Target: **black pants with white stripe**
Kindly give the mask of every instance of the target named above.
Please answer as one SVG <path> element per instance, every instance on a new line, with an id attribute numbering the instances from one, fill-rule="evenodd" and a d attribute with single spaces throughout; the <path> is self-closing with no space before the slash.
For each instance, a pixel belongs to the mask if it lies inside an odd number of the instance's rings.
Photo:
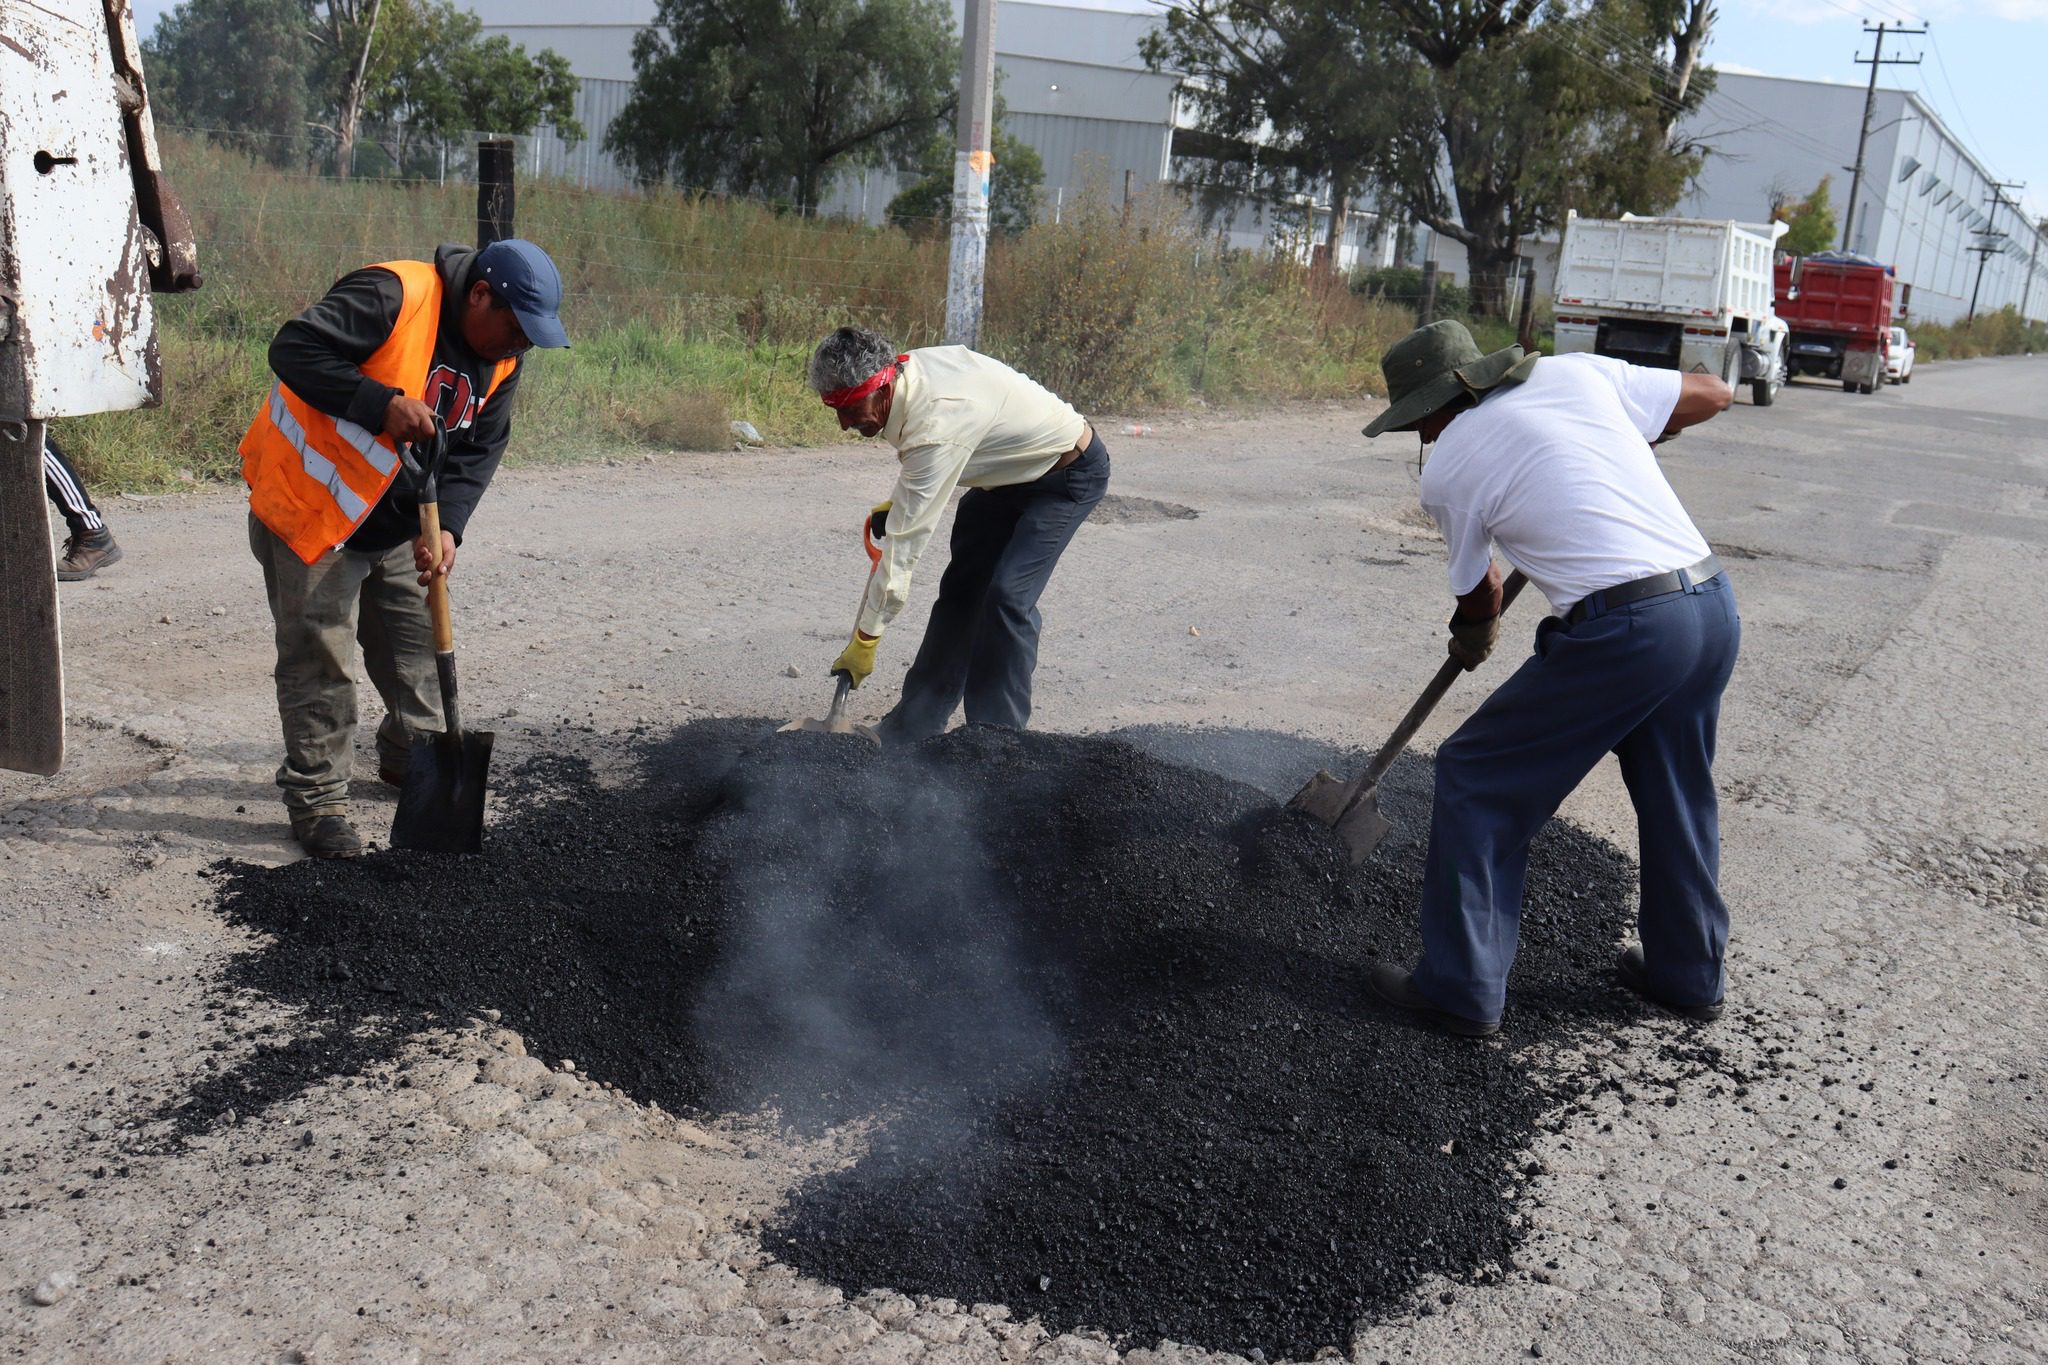
<path id="1" fill-rule="evenodd" d="M 90 536 L 104 530 L 104 522 L 86 490 L 84 483 L 54 440 L 46 436 L 42 458 L 47 494 L 60 511 L 74 537 Z"/>

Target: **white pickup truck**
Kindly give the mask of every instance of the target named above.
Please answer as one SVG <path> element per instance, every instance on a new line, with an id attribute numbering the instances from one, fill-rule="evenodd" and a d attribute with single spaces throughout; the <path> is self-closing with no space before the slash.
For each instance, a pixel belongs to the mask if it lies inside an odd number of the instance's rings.
<path id="1" fill-rule="evenodd" d="M 1613 221 L 1570 216 L 1564 231 L 1555 291 L 1557 352 L 1593 352 L 1642 365 L 1718 375 L 1735 388 L 1747 382 L 1755 405 L 1769 406 L 1786 379 L 1785 344 L 1788 330 L 1773 312 L 1775 244 L 1787 226 L 1626 215 Z"/>

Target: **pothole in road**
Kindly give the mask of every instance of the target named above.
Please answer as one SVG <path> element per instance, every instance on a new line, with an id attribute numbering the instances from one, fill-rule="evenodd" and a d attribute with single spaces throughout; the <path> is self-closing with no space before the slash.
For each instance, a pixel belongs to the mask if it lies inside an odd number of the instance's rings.
<path id="1" fill-rule="evenodd" d="M 1513 1211 L 1534 1131 L 1587 1084 L 1552 1062 L 1575 1038 L 1635 1016 L 1609 972 L 1634 904 L 1633 864 L 1607 842 L 1554 822 L 1532 849 L 1522 940 L 1502 1036 L 1487 1044 L 1448 1039 L 1388 1017 L 1361 990 L 1371 960 L 1410 958 L 1428 814 L 1428 762 L 1405 758 L 1382 787 L 1397 832 L 1364 869 L 1350 869 L 1331 838 L 1256 789 L 1114 740 L 970 729 L 897 753 L 827 736 L 768 734 L 765 722 L 703 721 L 635 754 L 640 781 L 604 786 L 586 761 L 543 758 L 512 777 L 484 855 L 463 860 L 388 852 L 349 863 L 225 868 L 222 913 L 267 935 L 259 948 L 226 964 L 223 992 L 255 991 L 301 1009 L 306 1031 L 206 1079 L 177 1116 L 195 1130 L 229 1109 L 244 1116 L 337 1072 L 359 1071 L 451 1015 L 495 1007 L 534 1051 L 680 1114 L 772 1108 L 800 1127 L 883 1115 L 869 1155 L 795 1189 L 761 1234 L 773 1256 L 852 1293 L 877 1288 L 1008 1306 L 1057 1330 L 1094 1326 L 1134 1345 L 1159 1339 L 1304 1357 L 1347 1343 L 1358 1320 L 1400 1310 L 1425 1277 L 1484 1278 L 1506 1264 L 1522 1231 Z M 1227 735 L 1179 741 L 1192 756 L 1247 748 Z"/>
<path id="2" fill-rule="evenodd" d="M 1193 520 L 1200 515 L 1197 509 L 1179 504 L 1155 499 L 1115 494 L 1107 494 L 1102 498 L 1089 518 L 1089 523 L 1121 525 Z"/>

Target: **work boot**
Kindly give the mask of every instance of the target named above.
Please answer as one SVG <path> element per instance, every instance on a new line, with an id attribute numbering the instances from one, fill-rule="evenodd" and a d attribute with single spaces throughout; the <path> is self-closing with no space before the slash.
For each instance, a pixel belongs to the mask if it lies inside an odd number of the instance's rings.
<path id="1" fill-rule="evenodd" d="M 68 538 L 64 555 L 57 567 L 57 579 L 67 582 L 91 578 L 98 570 L 118 562 L 122 557 L 122 551 L 108 530 L 103 527 L 99 531 L 77 533 Z"/>
<path id="2" fill-rule="evenodd" d="M 1617 974 L 1622 984 L 1641 997 L 1666 1010 L 1700 1022 L 1712 1022 L 1721 1017 L 1725 1003 L 1718 1001 L 1703 1005 L 1687 1005 L 1673 1002 L 1655 991 L 1650 982 L 1643 952 L 1640 946 L 1631 946 L 1621 953 L 1617 963 Z"/>
<path id="3" fill-rule="evenodd" d="M 1500 1022 L 1471 1020 L 1434 1006 L 1413 984 L 1412 972 L 1384 962 L 1376 964 L 1370 969 L 1368 980 L 1373 993 L 1385 1003 L 1407 1012 L 1444 1031 L 1463 1037 L 1488 1037 L 1498 1032 Z"/>
<path id="4" fill-rule="evenodd" d="M 344 859 L 358 857 L 364 849 L 360 837 L 346 817 L 336 813 L 314 814 L 293 818 L 292 827 L 294 837 L 308 856 L 315 859 Z"/>

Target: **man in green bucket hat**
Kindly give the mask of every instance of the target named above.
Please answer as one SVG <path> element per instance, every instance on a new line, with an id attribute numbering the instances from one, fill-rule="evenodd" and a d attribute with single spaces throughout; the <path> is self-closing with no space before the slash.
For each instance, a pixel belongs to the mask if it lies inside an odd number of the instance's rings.
<path id="1" fill-rule="evenodd" d="M 1659 468 L 1651 445 L 1728 407 L 1732 391 L 1715 376 L 1645 368 L 1590 354 L 1538 358 L 1515 347 L 1483 355 L 1464 326 L 1446 319 L 1411 332 L 1382 359 L 1391 404 L 1364 432 L 1417 431 L 1428 453 L 1420 479 L 1420 499 L 1445 536 L 1455 608 L 1449 650 L 1469 671 L 1486 660 L 1498 638 L 1503 580 L 1493 547 L 1545 594 L 1554 612 L 1538 625 L 1533 653 L 1439 749 L 1420 917 L 1424 953 L 1412 971 L 1382 962 L 1369 979 L 1382 1000 L 1460 1035 L 1497 1032 L 1517 942 L 1528 845 L 1561 803 L 1606 753 L 1615 752 L 1638 817 L 1641 867 L 1640 945 L 1623 952 L 1618 969 L 1622 983 L 1659 1005 L 1704 1021 L 1721 1014 L 1728 915 L 1718 888 L 1719 828 L 1711 769 L 1719 704 L 1738 651 L 1740 625 L 1730 583 Z"/>

